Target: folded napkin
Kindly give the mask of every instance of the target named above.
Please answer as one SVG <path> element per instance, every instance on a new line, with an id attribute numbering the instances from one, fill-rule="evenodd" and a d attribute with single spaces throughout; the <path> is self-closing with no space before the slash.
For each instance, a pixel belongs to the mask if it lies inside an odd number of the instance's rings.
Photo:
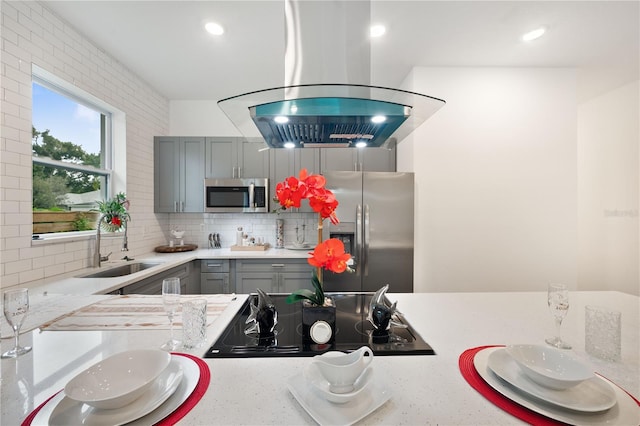
<path id="1" fill-rule="evenodd" d="M 49 331 L 56 330 L 60 331 L 79 330 L 100 330 L 109 329 L 113 330 L 132 329 L 169 329 L 169 323 L 168 318 L 163 306 L 162 295 L 123 295 L 100 301 L 42 325 L 42 329 Z M 236 296 L 232 294 L 209 294 L 205 295 L 181 295 L 181 302 L 196 298 L 203 298 L 207 300 L 207 325 L 211 324 L 225 309 Z M 181 316 L 177 315 L 174 326 L 181 326 Z"/>

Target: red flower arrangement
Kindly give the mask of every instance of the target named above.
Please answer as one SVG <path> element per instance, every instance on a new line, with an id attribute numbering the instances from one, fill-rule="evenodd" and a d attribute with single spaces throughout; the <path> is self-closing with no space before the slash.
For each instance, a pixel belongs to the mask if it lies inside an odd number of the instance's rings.
<path id="1" fill-rule="evenodd" d="M 315 267 L 312 278 L 312 283 L 315 291 L 308 289 L 297 290 L 287 297 L 287 303 L 292 303 L 306 299 L 316 306 L 324 306 L 325 298 L 322 280 L 322 269 L 326 269 L 336 273 L 340 273 L 351 270 L 348 265 L 351 255 L 344 252 L 344 246 L 341 240 L 333 238 L 322 242 L 323 220 L 327 218 L 334 224 L 340 223 L 334 211 L 338 206 L 338 202 L 333 192 L 325 188 L 326 180 L 322 175 L 309 174 L 305 168 L 299 172 L 299 177 L 291 176 L 276 185 L 276 197 L 283 211 L 291 207 L 299 208 L 305 199 L 309 200 L 309 205 L 318 215 L 318 243 L 308 260 L 309 264 Z"/>

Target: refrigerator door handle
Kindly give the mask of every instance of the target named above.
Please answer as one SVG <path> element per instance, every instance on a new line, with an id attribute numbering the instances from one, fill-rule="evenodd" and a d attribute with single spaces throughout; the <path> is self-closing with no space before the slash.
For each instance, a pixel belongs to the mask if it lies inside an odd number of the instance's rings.
<path id="1" fill-rule="evenodd" d="M 360 266 L 363 265 L 362 260 L 362 246 L 363 242 L 362 237 L 363 237 L 362 232 L 363 232 L 362 225 L 362 205 L 358 204 L 356 208 L 356 214 L 355 237 L 356 241 L 355 242 L 356 247 L 355 248 L 354 265 L 356 275 L 360 276 Z"/>
<path id="2" fill-rule="evenodd" d="M 363 276 L 368 276 L 368 266 L 369 262 L 368 259 L 369 251 L 370 229 L 370 209 L 368 204 L 364 206 L 364 234 L 363 243 L 362 260 L 364 270 L 363 271 Z"/>

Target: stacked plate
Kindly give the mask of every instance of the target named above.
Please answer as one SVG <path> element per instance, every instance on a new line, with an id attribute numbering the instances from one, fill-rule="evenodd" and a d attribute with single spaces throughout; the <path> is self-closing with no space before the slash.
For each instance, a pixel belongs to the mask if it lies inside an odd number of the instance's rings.
<path id="1" fill-rule="evenodd" d="M 518 345 L 505 348 L 489 348 L 478 352 L 474 358 L 474 366 L 482 378 L 495 390 L 515 402 L 538 413 L 559 421 L 572 424 L 636 424 L 638 417 L 638 407 L 634 400 L 621 389 L 602 377 L 595 374 L 567 351 L 563 351 L 543 346 Z M 555 351 L 564 352 L 560 354 Z"/>
<path id="2" fill-rule="evenodd" d="M 45 404 L 33 419 L 31 425 L 59 425 L 80 424 L 94 426 L 119 425 L 132 422 L 132 424 L 153 424 L 168 416 L 184 402 L 196 387 L 200 376 L 199 366 L 187 357 L 170 354 L 159 350 L 136 350 L 119 353 L 105 359 L 85 370 L 68 382 L 64 389 Z"/>
<path id="3" fill-rule="evenodd" d="M 362 374 L 354 384 L 354 389 L 347 393 L 334 393 L 329 390 L 329 382 L 324 378 L 317 365 L 312 362 L 308 364 L 302 373 L 290 378 L 287 383 L 289 390 L 300 404 L 316 422 L 322 425 L 345 425 L 357 422 L 377 409 L 387 401 L 391 396 L 389 389 L 385 386 L 384 381 L 376 374 L 372 366 L 367 367 Z"/>

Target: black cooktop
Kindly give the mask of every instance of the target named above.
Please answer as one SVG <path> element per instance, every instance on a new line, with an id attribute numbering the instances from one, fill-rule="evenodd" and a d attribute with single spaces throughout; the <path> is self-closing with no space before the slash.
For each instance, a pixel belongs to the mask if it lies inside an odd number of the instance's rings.
<path id="1" fill-rule="evenodd" d="M 274 336 L 269 338 L 259 338 L 245 335 L 245 322 L 250 313 L 250 304 L 258 297 L 251 294 L 219 338 L 203 357 L 208 358 L 224 358 L 314 356 L 330 350 L 349 352 L 365 345 L 370 347 L 376 356 L 395 355 L 435 355 L 434 351 L 411 326 L 401 314 L 396 314 L 396 320 L 408 326 L 408 328 L 392 327 L 387 336 L 373 336 L 373 327 L 367 319 L 368 310 L 373 293 L 336 293 L 331 295 L 336 303 L 336 327 L 335 342 L 323 345 L 304 343 L 302 335 L 302 314 L 301 303 L 289 304 L 285 302 L 287 295 L 274 294 L 270 296 L 277 309 L 278 319 Z"/>

